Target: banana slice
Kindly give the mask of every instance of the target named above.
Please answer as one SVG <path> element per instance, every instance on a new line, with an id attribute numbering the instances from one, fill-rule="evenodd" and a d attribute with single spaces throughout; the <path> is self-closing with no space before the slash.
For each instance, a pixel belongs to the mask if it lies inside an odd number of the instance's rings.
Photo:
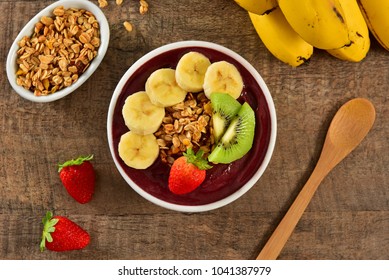
<path id="1" fill-rule="evenodd" d="M 243 80 L 237 68 L 232 64 L 226 61 L 219 61 L 211 64 L 207 69 L 205 74 L 203 87 L 205 95 L 210 98 L 211 93 L 216 92 L 226 93 L 230 94 L 233 98 L 237 99 L 240 95 L 242 91 L 243 87 Z"/>
<path id="2" fill-rule="evenodd" d="M 125 103 L 122 109 L 122 113 L 126 126 L 132 131 L 136 133 L 141 135 L 145 135 L 150 134 L 156 132 L 159 128 L 165 115 L 165 108 L 157 106 L 152 103 L 149 98 L 145 91 L 141 91 L 135 93 L 131 95 L 126 98 Z"/>
<path id="3" fill-rule="evenodd" d="M 156 138 L 153 134 L 144 135 L 140 135 L 130 131 L 121 136 L 120 141 L 118 145 L 118 149 L 119 155 L 126 165 L 133 168 L 138 169 L 145 169 L 152 165 L 157 158 L 159 154 L 159 147 Z"/>
<path id="4" fill-rule="evenodd" d="M 193 51 L 189 52 L 182 56 L 177 65 L 175 75 L 177 83 L 181 88 L 189 92 L 198 92 L 203 90 L 203 86 L 205 73 L 207 69 L 211 64 L 210 60 L 204 55 L 198 52 Z"/>
<path id="5" fill-rule="evenodd" d="M 149 77 L 146 82 L 145 88 L 148 95 L 150 99 L 153 104 L 158 106 L 165 107 L 172 106 L 185 100 L 187 92 L 178 85 L 176 81 L 175 74 L 176 71 L 174 69 L 166 68 L 162 68 L 153 72 Z"/>

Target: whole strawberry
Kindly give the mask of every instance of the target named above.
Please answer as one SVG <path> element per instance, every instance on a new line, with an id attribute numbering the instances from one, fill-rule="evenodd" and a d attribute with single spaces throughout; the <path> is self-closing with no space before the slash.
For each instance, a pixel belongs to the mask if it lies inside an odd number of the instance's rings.
<path id="1" fill-rule="evenodd" d="M 70 160 L 64 163 L 59 165 L 59 175 L 62 182 L 68 193 L 77 201 L 82 204 L 89 202 L 92 198 L 95 188 L 95 172 L 93 166 L 90 162 L 93 158 L 93 154 L 85 157 L 79 157 L 79 158 Z"/>
<path id="2" fill-rule="evenodd" d="M 175 193 L 180 195 L 189 193 L 198 188 L 205 179 L 206 175 L 206 170 L 211 168 L 206 159 L 202 158 L 204 153 L 201 149 L 195 154 L 191 148 L 188 149 L 184 155 L 175 160 L 171 168 L 168 181 L 168 185 L 171 192 Z"/>
<path id="3" fill-rule="evenodd" d="M 45 216 L 42 220 L 44 227 L 42 235 L 42 239 L 40 245 L 40 250 L 42 251 L 46 248 L 49 250 L 58 252 L 65 251 L 82 249 L 88 245 L 90 241 L 90 237 L 88 233 L 83 229 L 75 223 L 67 218 L 62 216 L 53 216 L 52 212 L 48 211 Z"/>

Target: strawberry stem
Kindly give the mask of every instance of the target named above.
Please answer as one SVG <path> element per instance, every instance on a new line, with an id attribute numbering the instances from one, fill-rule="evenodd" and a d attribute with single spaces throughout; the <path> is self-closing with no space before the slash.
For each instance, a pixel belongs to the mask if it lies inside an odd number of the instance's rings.
<path id="1" fill-rule="evenodd" d="M 201 170 L 206 170 L 212 168 L 211 164 L 210 166 L 207 160 L 203 158 L 204 152 L 202 149 L 199 149 L 196 155 L 192 149 L 193 148 L 188 148 L 184 155 L 186 158 L 188 163 L 191 163 Z"/>
<path id="2" fill-rule="evenodd" d="M 51 211 L 47 211 L 46 215 L 45 216 L 42 220 L 44 227 L 42 234 L 42 239 L 40 244 L 40 248 L 41 252 L 43 252 L 45 248 L 46 242 L 52 242 L 53 240 L 51 234 L 51 233 L 55 231 L 55 226 L 58 222 L 59 220 L 55 218 L 53 220 L 53 215 Z"/>
<path id="3" fill-rule="evenodd" d="M 76 165 L 81 165 L 83 162 L 92 160 L 93 158 L 93 154 L 91 155 L 85 156 L 81 156 L 76 159 L 72 159 L 61 164 L 58 164 L 58 168 L 59 166 L 58 172 L 60 172 L 64 167 Z"/>

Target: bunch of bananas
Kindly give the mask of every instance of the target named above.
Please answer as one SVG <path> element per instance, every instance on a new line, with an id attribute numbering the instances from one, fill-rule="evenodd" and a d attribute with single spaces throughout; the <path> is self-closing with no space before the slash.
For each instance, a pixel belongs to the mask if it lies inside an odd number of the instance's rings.
<path id="1" fill-rule="evenodd" d="M 280 60 L 292 66 L 297 67 L 310 59 L 315 48 L 325 50 L 334 57 L 347 61 L 358 62 L 365 58 L 370 48 L 369 30 L 377 40 L 385 49 L 389 50 L 389 0 L 233 0 L 247 11 L 257 33 L 268 50 Z"/>

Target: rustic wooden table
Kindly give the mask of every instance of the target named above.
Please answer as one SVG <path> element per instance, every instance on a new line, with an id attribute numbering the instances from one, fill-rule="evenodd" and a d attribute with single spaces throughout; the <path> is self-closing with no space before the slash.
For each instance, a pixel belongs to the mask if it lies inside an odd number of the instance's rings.
<path id="1" fill-rule="evenodd" d="M 5 63 L 9 47 L 24 24 L 41 9 L 54 1 L 25 1 L 0 0 L 1 19 L 0 44 L 1 79 L 0 102 L 0 259 L 254 259 L 311 173 L 318 158 L 328 126 L 336 110 L 345 102 L 355 97 L 369 98 L 376 107 L 377 119 L 372 130 L 357 149 L 335 168 L 322 183 L 279 258 L 284 259 L 389 259 L 389 183 L 388 179 L 389 121 L 389 54 L 374 39 L 368 57 L 358 64 L 338 60 L 318 49 L 308 64 L 294 69 L 280 62 L 269 53 L 256 34 L 246 13 L 232 1 L 171 0 L 157 1 L 149 0 L 149 11 L 143 15 L 139 14 L 139 1 L 126 1 L 119 7 L 112 0 L 103 10 L 109 21 L 111 30 L 110 45 L 102 64 L 89 80 L 70 96 L 52 103 L 33 103 L 22 98 L 13 91 L 6 78 Z M 193 214 L 180 213 L 164 209 L 143 199 L 128 186 L 115 167 L 107 145 L 106 121 L 109 102 L 117 82 L 129 67 L 144 54 L 167 43 L 191 39 L 206 40 L 221 44 L 241 54 L 259 71 L 267 84 L 273 97 L 278 116 L 278 135 L 273 157 L 263 176 L 250 191 L 232 204 L 209 212 Z M 72 218 L 90 232 L 92 240 L 90 245 L 83 250 L 65 253 L 39 252 L 39 244 L 42 228 L 41 219 L 47 210 Z M 66 193 L 57 174 L 56 164 L 79 154 L 95 154 L 94 166 L 97 172 L 97 189 L 92 201 L 84 205 L 78 204 Z M 127 32 L 122 24 L 126 19 L 134 25 L 133 32 Z"/>

